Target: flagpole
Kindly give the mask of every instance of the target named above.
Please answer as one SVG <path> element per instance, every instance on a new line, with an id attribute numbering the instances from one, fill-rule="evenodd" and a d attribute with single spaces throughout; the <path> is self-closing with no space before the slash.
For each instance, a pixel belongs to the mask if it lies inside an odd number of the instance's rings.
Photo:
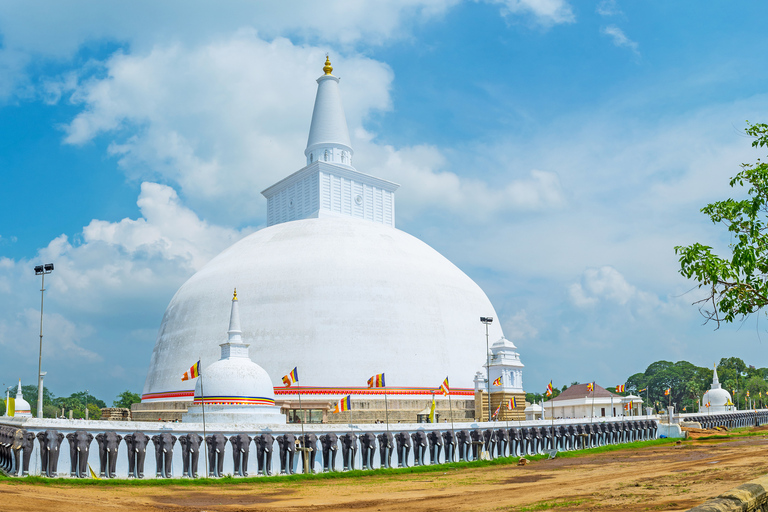
<path id="1" fill-rule="evenodd" d="M 595 383 L 593 380 L 592 387 L 592 393 L 593 397 L 592 398 L 591 413 L 590 422 L 592 423 L 594 420 L 594 410 L 595 390 Z"/>
<path id="2" fill-rule="evenodd" d="M 203 379 L 202 372 L 199 372 L 199 376 L 201 385 L 201 404 L 203 424 L 203 441 L 205 452 L 205 459 L 204 463 L 206 472 L 206 478 L 209 478 L 208 462 L 208 454 L 206 438 L 207 437 L 205 415 L 205 403 L 204 384 Z M 201 361 L 201 358 L 198 360 Z"/>
<path id="3" fill-rule="evenodd" d="M 386 388 L 384 385 L 385 410 L 385 414 L 386 428 L 387 432 L 389 432 L 388 415 L 388 405 Z"/>
<path id="4" fill-rule="evenodd" d="M 301 438 L 300 449 L 302 452 L 303 457 L 304 475 L 309 473 L 308 469 L 309 461 L 308 455 L 306 450 L 305 441 L 304 423 L 301 417 L 303 413 L 303 409 L 301 401 L 301 390 L 299 382 L 299 379 L 296 380 L 299 404 L 301 430 L 302 434 Z M 297 376 L 298 378 L 298 371 L 296 371 Z"/>

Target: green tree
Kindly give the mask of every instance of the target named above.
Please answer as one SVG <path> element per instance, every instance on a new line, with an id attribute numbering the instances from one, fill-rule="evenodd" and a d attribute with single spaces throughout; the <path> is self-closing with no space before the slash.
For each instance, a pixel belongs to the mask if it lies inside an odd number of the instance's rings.
<path id="1" fill-rule="evenodd" d="M 731 187 L 746 185 L 748 198 L 740 200 L 728 199 L 709 204 L 700 210 L 715 223 L 723 223 L 731 234 L 730 258 L 720 257 L 712 252 L 712 247 L 698 243 L 688 246 L 676 246 L 675 251 L 679 256 L 680 274 L 697 282 L 699 287 L 706 290 L 705 297 L 695 302 L 707 322 L 714 321 L 718 328 L 721 323 L 745 318 L 768 305 L 768 164 L 759 160 L 754 164 L 741 164 L 742 169 L 730 182 Z M 746 133 L 753 138 L 752 147 L 768 147 L 768 124 L 752 124 L 747 122 Z"/>
<path id="2" fill-rule="evenodd" d="M 126 390 L 117 396 L 116 400 L 113 401 L 113 407 L 126 408 L 130 409 L 131 405 L 135 403 L 141 403 L 141 396 L 128 390 Z"/>
<path id="3" fill-rule="evenodd" d="M 0 399 L 0 415 L 5 415 L 6 409 L 6 404 L 4 399 Z"/>
<path id="4" fill-rule="evenodd" d="M 24 398 L 30 405 L 30 409 L 34 417 L 37 415 L 38 391 L 38 385 L 22 385 L 22 394 Z M 53 403 L 54 397 L 48 388 L 44 386 L 43 389 L 43 395 L 44 417 L 45 415 L 45 405 L 49 405 Z"/>

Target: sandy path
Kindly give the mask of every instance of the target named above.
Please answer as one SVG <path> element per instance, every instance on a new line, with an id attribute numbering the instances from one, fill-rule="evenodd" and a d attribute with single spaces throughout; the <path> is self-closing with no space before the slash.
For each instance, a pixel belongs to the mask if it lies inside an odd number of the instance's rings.
<path id="1" fill-rule="evenodd" d="M 500 466 L 419 474 L 301 482 L 280 482 L 278 477 L 256 485 L 245 484 L 208 487 L 73 487 L 63 484 L 36 485 L 12 482 L 0 482 L 0 510 L 5 512 L 28 511 L 72 512 L 126 510 L 137 511 L 269 511 L 344 510 L 385 512 L 408 510 L 431 511 L 466 511 L 511 510 L 552 501 L 559 503 L 558 510 L 685 510 L 722 492 L 768 472 L 768 439 L 761 436 L 727 441 L 689 441 L 680 446 L 668 446 L 622 451 L 584 457 L 537 461 L 524 467 Z"/>

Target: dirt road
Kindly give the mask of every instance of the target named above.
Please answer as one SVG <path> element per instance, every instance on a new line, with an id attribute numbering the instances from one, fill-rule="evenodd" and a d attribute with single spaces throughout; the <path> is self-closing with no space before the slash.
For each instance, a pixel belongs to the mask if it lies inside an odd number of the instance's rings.
<path id="1" fill-rule="evenodd" d="M 758 436 L 724 441 L 700 440 L 688 441 L 679 446 L 671 445 L 619 451 L 582 457 L 535 461 L 523 467 L 509 465 L 404 475 L 381 475 L 347 479 L 287 482 L 272 478 L 253 484 L 203 486 L 149 486 L 81 487 L 59 482 L 46 485 L 0 481 L 0 510 L 5 512 L 28 511 L 77 512 L 130 510 L 135 511 L 260 511 L 353 510 L 358 512 L 423 511 L 548 510 L 621 510 L 625 512 L 645 510 L 685 510 L 721 493 L 768 472 L 768 437 Z"/>

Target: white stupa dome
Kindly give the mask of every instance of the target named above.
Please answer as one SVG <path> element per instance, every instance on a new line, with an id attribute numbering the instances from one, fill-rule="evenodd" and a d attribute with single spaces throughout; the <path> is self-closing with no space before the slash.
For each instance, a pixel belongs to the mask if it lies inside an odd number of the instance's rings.
<path id="1" fill-rule="evenodd" d="M 218 255 L 181 286 L 165 311 L 143 391 L 142 401 L 193 400 L 192 383 L 181 383 L 178 376 L 198 357 L 215 373 L 218 348 L 214 342 L 229 311 L 219 298 L 236 287 L 245 299 L 241 307 L 245 338 L 251 343 L 250 356 L 264 368 L 273 382 L 280 383 L 281 377 L 298 366 L 302 389 L 317 395 L 361 394 L 370 376 L 384 372 L 389 393 L 430 395 L 449 375 L 453 392 L 473 396 L 472 377 L 486 362 L 486 332 L 480 316 L 496 316 L 494 308 L 479 286 L 447 259 L 420 240 L 394 227 L 394 193 L 400 185 L 358 172 L 351 164 L 351 150 L 338 89 L 339 83 L 328 62 L 320 79 L 308 142 L 307 166 L 261 192 L 267 199 L 267 227 L 244 238 Z M 490 340 L 504 338 L 498 321 L 489 326 Z M 279 390 L 276 394 L 293 393 L 293 388 Z"/>
<path id="2" fill-rule="evenodd" d="M 715 367 L 713 375 L 713 381 L 711 385 L 711 389 L 705 392 L 702 398 L 702 411 L 717 412 L 724 412 L 733 409 L 732 397 L 728 391 L 722 388 L 718 378 L 717 372 Z M 708 409 L 705 404 L 710 404 Z"/>
<path id="3" fill-rule="evenodd" d="M 217 422 L 246 421 L 253 423 L 284 423 L 285 419 L 279 408 L 275 406 L 273 384 L 266 371 L 250 359 L 248 352 L 249 345 L 243 342 L 237 294 L 236 289 L 231 304 L 228 340 L 220 345 L 220 360 L 198 370 L 199 374 L 195 382 L 194 405 L 181 417 L 184 422 L 199 422 L 203 420 L 202 403 L 207 408 L 207 421 Z"/>
<path id="4" fill-rule="evenodd" d="M 25 417 L 31 417 L 31 406 L 23 397 L 21 381 L 19 381 L 18 386 L 17 393 L 14 402 L 14 416 Z"/>

